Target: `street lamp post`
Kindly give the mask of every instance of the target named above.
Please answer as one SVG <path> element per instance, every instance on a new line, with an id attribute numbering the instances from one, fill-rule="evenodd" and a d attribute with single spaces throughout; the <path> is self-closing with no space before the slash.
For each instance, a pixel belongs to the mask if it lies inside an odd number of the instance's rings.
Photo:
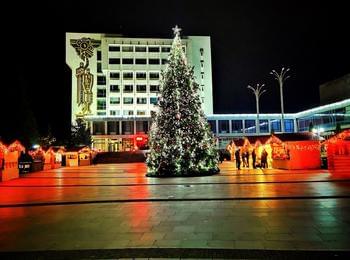
<path id="1" fill-rule="evenodd" d="M 281 110 L 281 116 L 282 118 L 281 123 L 281 127 L 283 133 L 285 131 L 284 120 L 284 110 L 283 93 L 283 84 L 285 80 L 289 78 L 289 76 L 286 76 L 286 73 L 291 69 L 287 68 L 286 70 L 283 66 L 280 73 L 278 73 L 274 70 L 273 70 L 269 73 L 274 76 L 277 81 L 278 81 L 280 89 Z"/>
<path id="2" fill-rule="evenodd" d="M 266 90 L 262 88 L 266 85 L 265 84 L 259 85 L 261 84 L 256 84 L 255 88 L 249 85 L 248 86 L 247 88 L 252 90 L 255 96 L 256 100 L 256 109 L 257 113 L 256 126 L 257 134 L 261 133 L 260 132 L 259 112 L 259 99 L 261 95 L 265 92 L 266 92 Z"/>

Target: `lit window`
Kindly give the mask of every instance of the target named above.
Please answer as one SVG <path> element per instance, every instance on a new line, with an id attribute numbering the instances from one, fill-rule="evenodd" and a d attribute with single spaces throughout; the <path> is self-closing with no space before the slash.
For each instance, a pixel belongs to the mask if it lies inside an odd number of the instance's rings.
<path id="1" fill-rule="evenodd" d="M 162 47 L 161 50 L 162 52 L 166 52 L 164 53 L 170 52 L 171 48 L 169 47 Z"/>
<path id="2" fill-rule="evenodd" d="M 147 59 L 135 59 L 135 64 L 140 65 L 148 64 L 147 63 Z"/>
<path id="3" fill-rule="evenodd" d="M 123 52 L 133 52 L 133 46 L 123 46 L 122 49 Z"/>
<path id="4" fill-rule="evenodd" d="M 124 85 L 124 87 L 123 92 L 128 93 L 133 92 L 133 85 Z"/>
<path id="5" fill-rule="evenodd" d="M 136 88 L 137 86 L 136 90 L 137 92 L 142 93 L 146 92 L 146 85 L 137 85 Z"/>
<path id="6" fill-rule="evenodd" d="M 137 115 L 146 115 L 146 111 L 144 110 L 137 110 Z"/>
<path id="7" fill-rule="evenodd" d="M 97 89 L 97 97 L 106 97 L 106 90 L 104 89 Z"/>
<path id="8" fill-rule="evenodd" d="M 119 52 L 120 50 L 120 46 L 109 46 L 109 51 L 112 52 Z"/>
<path id="9" fill-rule="evenodd" d="M 152 65 L 159 65 L 160 64 L 160 60 L 158 59 L 149 59 L 149 64 Z"/>
<path id="10" fill-rule="evenodd" d="M 122 60 L 122 64 L 126 64 L 129 65 L 133 64 L 133 59 L 127 58 L 123 58 Z"/>
<path id="11" fill-rule="evenodd" d="M 157 97 L 151 97 L 150 100 L 150 104 L 157 105 L 158 99 Z"/>
<path id="12" fill-rule="evenodd" d="M 123 79 L 126 80 L 132 80 L 133 78 L 133 73 L 131 72 L 124 72 L 123 75 Z"/>
<path id="13" fill-rule="evenodd" d="M 146 46 L 135 46 L 135 52 L 146 52 L 147 50 Z"/>
<path id="14" fill-rule="evenodd" d="M 119 85 L 110 85 L 110 92 L 115 92 L 113 93 L 120 92 Z"/>
<path id="15" fill-rule="evenodd" d="M 126 104 L 133 104 L 133 98 L 131 97 L 124 97 L 123 99 L 123 103 Z"/>
<path id="16" fill-rule="evenodd" d="M 115 80 L 119 80 L 120 76 L 119 72 L 111 72 L 110 75 L 110 79 Z"/>
<path id="17" fill-rule="evenodd" d="M 159 73 L 157 72 L 150 72 L 149 76 L 150 78 L 150 80 L 158 80 L 159 78 Z"/>
<path id="18" fill-rule="evenodd" d="M 160 48 L 158 47 L 148 47 L 148 51 L 151 52 L 159 52 L 160 50 Z"/>
<path id="19" fill-rule="evenodd" d="M 137 100 L 137 104 L 147 104 L 147 98 L 142 98 L 138 97 Z"/>
<path id="20" fill-rule="evenodd" d="M 106 108 L 106 101 L 104 100 L 97 100 L 97 110 L 105 110 Z"/>
<path id="21" fill-rule="evenodd" d="M 136 79 L 146 79 L 146 72 L 136 72 Z"/>
<path id="22" fill-rule="evenodd" d="M 120 98 L 118 97 L 111 97 L 110 100 L 110 104 L 112 105 L 116 104 L 120 104 Z"/>
<path id="23" fill-rule="evenodd" d="M 150 85 L 150 92 L 159 92 L 159 85 Z"/>

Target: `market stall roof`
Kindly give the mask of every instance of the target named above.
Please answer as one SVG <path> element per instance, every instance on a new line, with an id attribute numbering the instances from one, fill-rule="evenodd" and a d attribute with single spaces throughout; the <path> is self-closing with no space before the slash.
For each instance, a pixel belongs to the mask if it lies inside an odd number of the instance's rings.
<path id="1" fill-rule="evenodd" d="M 65 152 L 79 152 L 84 149 L 84 150 L 87 149 L 85 150 L 90 150 L 89 146 L 86 146 L 84 145 L 82 146 L 68 147 Z"/>
<path id="2" fill-rule="evenodd" d="M 350 129 L 346 129 L 348 130 L 345 130 L 338 134 L 332 137 L 327 140 L 326 139 L 326 143 L 333 143 L 337 141 L 337 140 L 341 140 L 350 141 Z"/>
<path id="3" fill-rule="evenodd" d="M 17 140 L 15 141 L 8 146 L 8 151 L 25 151 L 25 147 L 20 143 L 21 142 Z"/>
<path id="4" fill-rule="evenodd" d="M 0 140 L 0 152 L 3 152 L 3 154 L 6 150 L 7 152 L 7 149 L 6 145 L 4 145 Z"/>
<path id="5" fill-rule="evenodd" d="M 66 151 L 65 147 L 61 146 L 52 146 L 48 149 L 51 150 L 55 153 L 60 152 L 58 151 L 65 152 Z"/>

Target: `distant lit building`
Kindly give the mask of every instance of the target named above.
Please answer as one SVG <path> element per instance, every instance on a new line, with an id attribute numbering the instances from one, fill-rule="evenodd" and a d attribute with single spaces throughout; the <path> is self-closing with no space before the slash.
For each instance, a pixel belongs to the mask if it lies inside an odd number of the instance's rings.
<path id="1" fill-rule="evenodd" d="M 72 70 L 72 124 L 80 117 L 88 120 L 93 140 L 93 147 L 105 151 L 126 151 L 142 145 L 147 141 L 147 135 L 150 125 L 152 111 L 155 111 L 158 97 L 161 70 L 165 68 L 173 39 L 133 38 L 129 38 L 118 35 L 75 33 L 66 33 L 66 63 Z M 194 74 L 201 90 L 202 106 L 205 114 L 213 114 L 211 58 L 210 36 L 188 36 L 183 38 L 183 47 L 190 65 L 194 66 Z"/>
<path id="2" fill-rule="evenodd" d="M 341 101 L 321 106 L 296 113 L 289 113 L 285 114 L 284 125 L 285 123 L 285 132 L 289 133 L 296 132 L 304 132 L 309 131 L 311 125 L 315 132 L 321 135 L 328 135 L 336 130 L 337 124 L 342 129 L 350 128 L 350 99 L 346 99 Z M 256 130 L 256 114 L 215 114 L 207 116 L 208 120 L 215 135 L 219 140 L 219 147 L 221 148 L 225 147 L 228 141 L 234 138 L 245 136 L 252 136 L 257 135 Z M 281 114 L 259 114 L 260 135 L 269 135 L 273 132 L 276 133 L 281 133 Z"/>

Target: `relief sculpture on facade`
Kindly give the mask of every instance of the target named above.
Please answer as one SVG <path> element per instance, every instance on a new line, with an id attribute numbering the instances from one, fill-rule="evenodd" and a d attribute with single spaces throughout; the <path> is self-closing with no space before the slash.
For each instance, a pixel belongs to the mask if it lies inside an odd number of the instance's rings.
<path id="1" fill-rule="evenodd" d="M 94 48 L 98 47 L 100 43 L 99 41 L 93 40 L 89 38 L 82 38 L 78 40 L 71 40 L 71 44 L 75 49 L 79 57 L 83 60 L 80 64 L 75 73 L 77 80 L 77 98 L 76 102 L 80 110 L 76 116 L 83 116 L 91 114 L 91 106 L 93 99 L 92 91 L 94 80 L 94 75 L 90 72 L 89 63 L 89 58 L 93 57 Z"/>

